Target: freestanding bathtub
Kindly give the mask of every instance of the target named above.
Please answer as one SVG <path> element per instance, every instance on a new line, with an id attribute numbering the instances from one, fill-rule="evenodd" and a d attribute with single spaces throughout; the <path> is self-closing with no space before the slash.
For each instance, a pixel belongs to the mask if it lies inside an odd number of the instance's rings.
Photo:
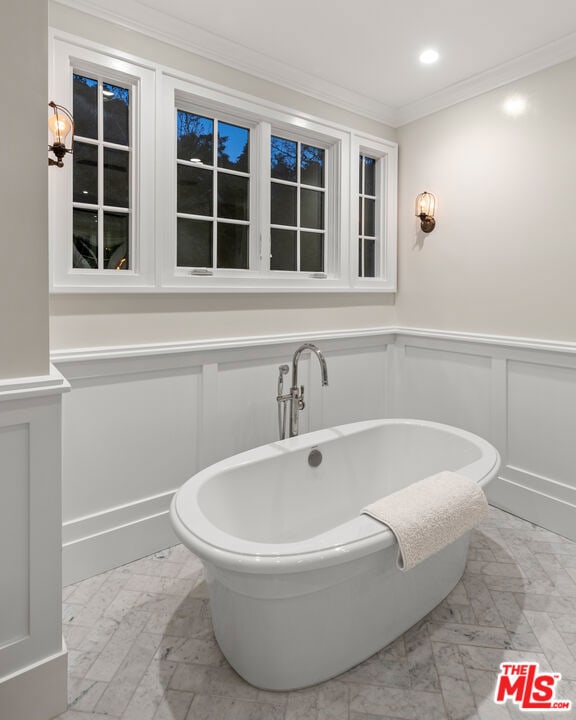
<path id="1" fill-rule="evenodd" d="M 284 690 L 309 686 L 339 674 L 380 650 L 428 613 L 452 590 L 465 570 L 469 533 L 406 573 L 397 568 L 397 544 L 390 529 L 360 512 L 365 505 L 441 470 L 457 471 L 484 486 L 497 474 L 500 458 L 494 447 L 476 435 L 442 424 L 411 420 L 375 420 L 334 427 L 266 445 L 221 461 L 195 475 L 178 490 L 171 505 L 171 521 L 181 541 L 202 559 L 205 568 L 216 638 L 224 655 L 240 675 L 258 688 Z M 315 468 L 309 462 L 310 452 L 318 449 L 322 460 Z M 321 459 L 316 452 L 310 461 Z"/>

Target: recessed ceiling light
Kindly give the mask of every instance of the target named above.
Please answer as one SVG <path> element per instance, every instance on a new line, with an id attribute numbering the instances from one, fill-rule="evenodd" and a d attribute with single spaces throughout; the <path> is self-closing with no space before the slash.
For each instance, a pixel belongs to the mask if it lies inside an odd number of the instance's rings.
<path id="1" fill-rule="evenodd" d="M 202 161 L 201 159 L 196 157 L 193 157 L 189 159 L 189 162 L 194 163 L 202 163 Z"/>
<path id="2" fill-rule="evenodd" d="M 432 64 L 436 62 L 439 58 L 439 54 L 436 50 L 432 49 L 427 49 L 420 54 L 419 59 L 422 64 Z"/>
<path id="3" fill-rule="evenodd" d="M 509 115 L 513 117 L 517 117 L 525 112 L 527 108 L 527 103 L 526 98 L 520 95 L 513 95 L 508 97 L 505 101 L 503 105 L 504 112 Z"/>
<path id="4" fill-rule="evenodd" d="M 114 97 L 114 92 L 110 90 L 104 89 L 103 89 L 102 93 L 105 98 L 109 98 Z"/>

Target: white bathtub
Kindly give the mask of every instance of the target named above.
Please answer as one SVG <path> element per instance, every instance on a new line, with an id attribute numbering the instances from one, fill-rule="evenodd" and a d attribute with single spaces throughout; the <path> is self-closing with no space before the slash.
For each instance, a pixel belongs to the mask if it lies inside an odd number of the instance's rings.
<path id="1" fill-rule="evenodd" d="M 180 488 L 172 501 L 171 520 L 178 536 L 204 563 L 209 590 L 215 636 L 224 654 L 237 672 L 252 684 L 263 689 L 284 690 L 308 686 L 337 675 L 377 652 L 422 618 L 452 590 L 464 571 L 468 546 L 468 534 L 407 573 L 396 569 L 397 545 L 392 533 L 382 524 L 359 512 L 365 505 L 441 470 L 457 471 L 485 486 L 497 473 L 501 459 L 493 446 L 477 436 L 446 425 L 414 420 L 379 420 L 361 422 L 314 432 L 263 446 L 221 461 L 195 475 Z M 319 448 L 324 459 L 315 469 L 307 463 L 312 448 Z"/>

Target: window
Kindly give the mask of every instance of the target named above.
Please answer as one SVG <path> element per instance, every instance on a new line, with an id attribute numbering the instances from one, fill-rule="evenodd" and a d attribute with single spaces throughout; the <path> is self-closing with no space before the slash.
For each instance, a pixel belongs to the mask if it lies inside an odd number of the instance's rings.
<path id="1" fill-rule="evenodd" d="M 375 277 L 375 259 L 377 242 L 376 231 L 376 207 L 377 203 L 376 186 L 376 159 L 360 153 L 359 158 L 359 267 L 358 271 L 359 277 Z"/>
<path id="2" fill-rule="evenodd" d="M 73 202 L 72 265 L 73 269 L 131 270 L 132 200 L 131 185 L 133 153 L 131 147 L 130 88 L 111 84 L 96 78 L 73 73 L 73 113 L 75 120 L 75 130 L 73 160 Z"/>
<path id="3" fill-rule="evenodd" d="M 50 200 L 51 286 L 56 291 L 121 291 L 155 287 L 154 252 L 154 178 L 155 174 L 154 139 L 154 98 L 155 72 L 143 64 L 127 61 L 88 46 L 53 38 L 51 45 L 52 58 L 50 92 L 59 102 L 72 110 L 75 120 L 73 153 L 64 160 L 64 169 L 49 175 Z"/>
<path id="4" fill-rule="evenodd" d="M 355 265 L 357 276 L 353 286 L 367 290 L 370 288 L 395 290 L 396 284 L 396 192 L 397 156 L 395 152 L 390 152 L 388 144 L 376 139 L 357 135 L 353 144 L 354 164 L 357 174 L 352 178 L 353 185 L 357 190 L 357 197 L 352 215 L 353 228 L 351 232 L 356 236 L 356 258 Z"/>
<path id="5" fill-rule="evenodd" d="M 248 269 L 250 217 L 250 129 L 178 109 L 177 114 L 177 266 L 208 269 L 227 268 Z"/>
<path id="6" fill-rule="evenodd" d="M 271 241 L 270 270 L 323 272 L 325 267 L 324 250 L 325 244 L 324 239 L 326 224 L 325 179 L 325 149 L 278 136 L 271 136 L 271 178 L 270 233 Z"/>
<path id="7" fill-rule="evenodd" d="M 172 102 L 174 109 L 171 124 L 175 150 L 171 161 L 175 193 L 168 192 L 166 207 L 171 207 L 175 220 L 170 234 L 175 238 L 175 250 L 166 253 L 162 283 L 167 287 L 187 287 L 199 290 L 256 288 L 285 289 L 314 286 L 309 281 L 322 280 L 331 288 L 342 286 L 341 229 L 344 225 L 336 211 L 339 183 L 335 175 L 335 156 L 342 153 L 347 137 L 341 133 L 327 133 L 325 128 L 311 123 L 302 131 L 287 126 L 284 115 L 267 112 L 250 102 L 225 105 L 221 93 L 210 104 L 190 83 L 169 78 L 165 83 L 166 102 Z M 170 229 L 169 218 L 160 221 Z M 340 208 L 345 218 L 345 207 L 340 203 Z"/>
<path id="8" fill-rule="evenodd" d="M 61 172 L 50 173 L 51 286 L 53 291 L 266 292 L 395 291 L 396 183 L 396 145 L 274 104 L 87 41 L 52 36 L 51 96 L 72 109 L 75 119 L 74 152 Z"/>

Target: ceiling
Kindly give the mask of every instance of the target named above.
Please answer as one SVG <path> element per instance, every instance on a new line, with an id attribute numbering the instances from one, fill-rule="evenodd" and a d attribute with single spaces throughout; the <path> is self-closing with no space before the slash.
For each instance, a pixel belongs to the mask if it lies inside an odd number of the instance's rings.
<path id="1" fill-rule="evenodd" d="M 576 56 L 576 0 L 430 0 L 289 0 L 122 0 L 57 0 L 168 41 L 215 60 L 396 126 L 570 58 Z M 417 59 L 422 50 L 433 47 L 441 54 L 437 64 L 424 66 Z"/>

